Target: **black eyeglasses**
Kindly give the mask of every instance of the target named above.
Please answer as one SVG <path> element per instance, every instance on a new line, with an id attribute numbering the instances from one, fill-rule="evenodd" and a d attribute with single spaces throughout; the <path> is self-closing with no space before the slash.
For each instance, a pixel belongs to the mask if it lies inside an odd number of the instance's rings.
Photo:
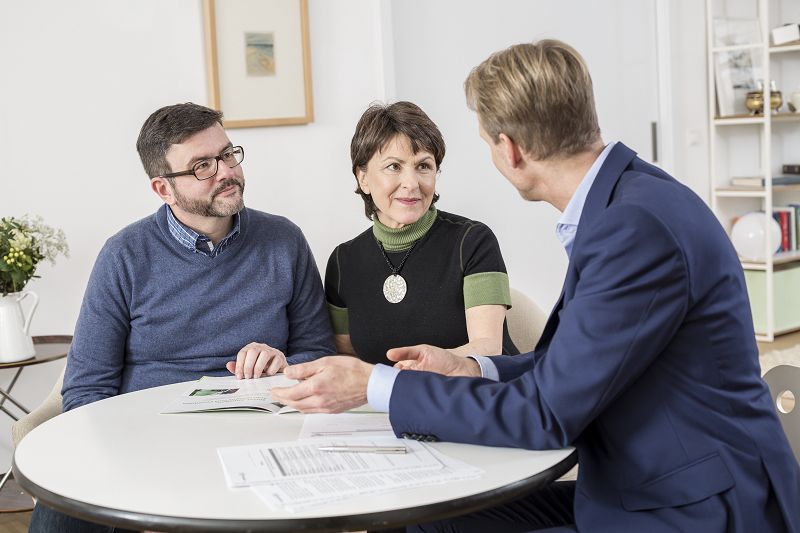
<path id="1" fill-rule="evenodd" d="M 193 175 L 198 180 L 206 180 L 214 177 L 218 170 L 218 164 L 221 159 L 229 168 L 234 168 L 243 162 L 244 154 L 243 146 L 234 146 L 226 149 L 220 155 L 198 161 L 188 170 L 166 174 L 159 176 L 155 176 L 150 179 L 159 178 L 171 178 L 186 175 Z"/>

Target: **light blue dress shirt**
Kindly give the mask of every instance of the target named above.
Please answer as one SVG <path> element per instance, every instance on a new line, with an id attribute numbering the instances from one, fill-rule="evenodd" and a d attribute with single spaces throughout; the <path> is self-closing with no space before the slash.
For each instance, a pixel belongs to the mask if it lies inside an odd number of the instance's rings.
<path id="1" fill-rule="evenodd" d="M 556 228 L 556 235 L 570 257 L 579 222 L 587 196 L 602 165 L 616 142 L 610 142 L 604 149 L 594 162 L 582 180 L 559 219 Z M 373 410 L 381 412 L 388 412 L 392 390 L 397 376 L 401 370 L 386 365 L 376 364 L 370 376 L 367 392 L 368 403 Z M 499 381 L 499 372 L 490 357 L 480 356 L 469 356 L 477 362 L 481 370 L 481 376 L 495 381 Z"/>
<path id="2" fill-rule="evenodd" d="M 167 206 L 167 219 L 169 230 L 173 237 L 180 243 L 189 250 L 195 253 L 199 253 L 213 258 L 217 256 L 232 242 L 240 235 L 240 222 L 239 213 L 233 214 L 233 223 L 231 231 L 214 247 L 209 238 L 196 232 L 181 222 L 177 219 L 169 206 Z"/>
<path id="3" fill-rule="evenodd" d="M 592 165 L 575 191 L 557 223 L 556 230 L 556 236 L 566 251 L 568 256 L 571 256 L 571 252 L 580 219 L 587 196 L 602 165 L 616 142 L 610 142 L 604 149 Z"/>

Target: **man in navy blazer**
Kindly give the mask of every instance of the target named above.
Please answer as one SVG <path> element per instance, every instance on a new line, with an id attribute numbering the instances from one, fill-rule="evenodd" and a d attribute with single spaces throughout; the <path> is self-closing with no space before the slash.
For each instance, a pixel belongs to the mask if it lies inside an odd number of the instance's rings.
<path id="1" fill-rule="evenodd" d="M 591 80 L 581 55 L 564 43 L 550 40 L 514 46 L 491 56 L 471 72 L 465 84 L 469 107 L 478 113 L 481 136 L 488 142 L 495 165 L 526 200 L 546 201 L 563 212 L 556 231 L 570 258 L 563 290 L 534 352 L 518 356 L 459 358 L 440 348 L 420 346 L 390 350 L 388 357 L 398 362 L 395 368 L 368 365 L 353 358 L 328 358 L 287 369 L 288 377 L 306 379 L 300 385 L 274 393 L 280 400 L 304 411 L 337 411 L 368 401 L 375 408 L 387 407 L 397 436 L 545 450 L 573 445 L 579 450 L 580 472 L 575 486 L 558 483 L 521 501 L 440 523 L 419 526 L 422 530 L 516 531 L 566 525 L 564 531 L 635 532 L 800 532 L 800 470 L 774 411 L 770 394 L 760 375 L 749 304 L 741 264 L 715 216 L 694 193 L 661 170 L 645 162 L 622 143 L 603 144 L 596 116 Z"/>

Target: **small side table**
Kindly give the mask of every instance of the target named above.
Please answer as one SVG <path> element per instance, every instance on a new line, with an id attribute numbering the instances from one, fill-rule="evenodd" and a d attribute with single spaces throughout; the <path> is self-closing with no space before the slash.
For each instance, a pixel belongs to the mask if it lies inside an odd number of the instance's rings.
<path id="1" fill-rule="evenodd" d="M 34 336 L 33 340 L 36 353 L 32 358 L 20 361 L 7 363 L 0 363 L 0 370 L 16 368 L 17 370 L 6 390 L 0 387 L 0 410 L 16 421 L 21 418 L 8 409 L 6 401 L 27 415 L 30 411 L 11 395 L 12 391 L 22 371 L 26 367 L 54 361 L 66 357 L 73 337 L 69 335 L 54 335 L 52 336 Z M 16 481 L 10 478 L 11 467 L 0 480 L 0 513 L 30 511 L 33 507 L 33 499 L 20 488 Z"/>

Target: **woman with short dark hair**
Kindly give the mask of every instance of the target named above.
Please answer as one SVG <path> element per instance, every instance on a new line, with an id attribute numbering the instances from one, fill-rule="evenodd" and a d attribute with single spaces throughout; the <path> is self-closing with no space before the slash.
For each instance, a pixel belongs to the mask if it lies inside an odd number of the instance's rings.
<path id="1" fill-rule="evenodd" d="M 448 347 L 458 355 L 490 355 L 519 353 L 509 337 L 505 323 L 506 309 L 511 306 L 508 278 L 497 240 L 487 225 L 459 216 L 439 211 L 433 206 L 439 198 L 436 192 L 436 181 L 445 152 L 445 143 L 438 128 L 418 106 L 408 101 L 388 105 L 374 104 L 361 116 L 351 143 L 352 170 L 357 182 L 356 192 L 363 198 L 366 216 L 373 221 L 373 226 L 352 240 L 339 245 L 331 254 L 326 271 L 326 294 L 338 352 L 356 355 L 370 363 L 389 363 L 385 353 L 390 348 L 424 343 Z"/>

